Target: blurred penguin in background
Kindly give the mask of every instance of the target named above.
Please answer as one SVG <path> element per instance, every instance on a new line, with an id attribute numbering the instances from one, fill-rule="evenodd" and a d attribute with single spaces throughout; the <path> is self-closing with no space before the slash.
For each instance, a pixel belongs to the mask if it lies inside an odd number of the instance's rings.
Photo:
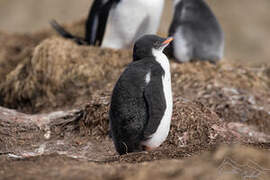
<path id="1" fill-rule="evenodd" d="M 144 34 L 156 34 L 159 26 L 164 4 L 164 0 L 95 0 L 92 5 L 85 25 L 85 38 L 77 37 L 68 32 L 55 21 L 52 21 L 51 24 L 56 31 L 61 35 L 66 38 L 73 39 L 77 44 L 81 44 L 96 45 L 98 46 L 116 49 L 129 48 L 133 45 L 135 40 L 142 36 Z"/>
<path id="2" fill-rule="evenodd" d="M 174 14 L 172 22 L 169 31 L 169 36 L 171 36 L 175 39 L 169 48 L 169 55 L 173 56 L 177 61 L 182 62 L 186 62 L 192 60 L 207 60 L 211 62 L 215 63 L 223 57 L 224 49 L 224 35 L 220 25 L 215 16 L 209 7 L 204 0 L 174 0 Z"/>

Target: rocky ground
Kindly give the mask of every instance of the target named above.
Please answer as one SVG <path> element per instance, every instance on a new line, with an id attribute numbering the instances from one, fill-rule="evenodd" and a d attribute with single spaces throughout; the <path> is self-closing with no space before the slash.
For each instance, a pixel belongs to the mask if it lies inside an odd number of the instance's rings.
<path id="1" fill-rule="evenodd" d="M 137 179 L 208 179 L 219 180 L 260 179 L 270 179 L 270 160 L 269 156 L 270 138 L 270 65 L 266 63 L 258 66 L 245 66 L 224 60 L 216 65 L 205 62 L 195 62 L 180 64 L 171 61 L 172 81 L 174 101 L 174 107 L 171 130 L 168 139 L 157 150 L 150 152 L 134 153 L 121 156 L 117 155 L 108 134 L 108 111 L 111 91 L 117 79 L 125 67 L 131 60 L 131 53 L 128 49 L 118 51 L 85 46 L 78 46 L 72 42 L 58 37 L 50 30 L 44 30 L 30 34 L 23 35 L 0 32 L 0 105 L 4 107 L 0 109 L 0 179 Z M 76 114 L 76 118 L 61 124 L 52 121 L 57 115 L 68 111 Z M 78 35 L 82 35 L 83 20 L 66 26 Z M 8 113 L 19 115 L 10 121 L 4 121 Z M 4 108 L 9 108 L 13 109 L 26 114 L 18 114 Z M 68 119 L 73 115 L 67 114 L 64 119 Z M 46 125 L 45 120 L 53 124 L 52 126 Z M 12 121 L 22 124 L 13 126 Z"/>

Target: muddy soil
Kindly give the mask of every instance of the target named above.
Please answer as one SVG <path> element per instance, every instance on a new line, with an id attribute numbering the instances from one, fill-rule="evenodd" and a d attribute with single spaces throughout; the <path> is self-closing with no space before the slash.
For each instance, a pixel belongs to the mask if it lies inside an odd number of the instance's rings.
<path id="1" fill-rule="evenodd" d="M 55 129 L 40 127 L 40 133 L 34 137 L 26 127 L 23 131 L 16 131 L 16 127 L 9 133 L 4 133 L 8 126 L 0 126 L 0 179 L 148 179 L 152 178 L 161 179 L 249 179 L 270 179 L 270 161 L 269 157 L 270 135 L 270 63 L 258 66 L 248 66 L 232 63 L 225 60 L 216 65 L 205 62 L 194 62 L 182 64 L 171 61 L 172 82 L 174 101 L 174 107 L 171 130 L 168 138 L 159 148 L 151 152 L 134 153 L 122 156 L 118 156 L 108 135 L 108 113 L 111 91 L 120 74 L 132 58 L 130 50 L 115 50 L 84 46 L 78 46 L 74 42 L 57 37 L 50 29 L 25 35 L 15 35 L 2 32 L 0 37 L 0 105 L 9 108 L 28 114 L 44 114 L 58 110 L 82 109 L 83 115 L 70 124 L 64 125 Z M 79 35 L 83 33 L 83 20 L 66 26 Z"/>

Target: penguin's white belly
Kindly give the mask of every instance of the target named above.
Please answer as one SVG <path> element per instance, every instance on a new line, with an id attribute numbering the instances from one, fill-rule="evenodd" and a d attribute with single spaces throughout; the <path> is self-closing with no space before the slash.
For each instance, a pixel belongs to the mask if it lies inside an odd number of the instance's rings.
<path id="1" fill-rule="evenodd" d="M 113 49 L 127 48 L 131 47 L 136 39 L 140 37 L 144 34 L 154 34 L 157 32 L 164 4 L 164 0 L 122 0 L 115 8 L 111 10 L 109 17 L 105 34 L 102 45 L 102 47 L 115 48 Z"/>
<path id="2" fill-rule="evenodd" d="M 192 41 L 190 37 L 195 35 L 196 34 L 193 35 L 193 33 L 191 29 L 183 29 L 186 28 L 181 26 L 176 29 L 176 31 L 173 35 L 174 39 L 173 44 L 173 49 L 174 56 L 178 61 L 182 62 L 186 62 L 191 60 L 194 59 L 218 60 L 222 58 L 223 56 L 224 44 L 223 40 L 220 44 L 219 41 L 220 40 L 216 40 L 214 44 L 213 43 L 209 44 L 208 45 L 207 40 L 208 38 L 210 42 L 211 38 L 208 33 L 207 35 L 206 33 L 205 40 L 200 40 Z M 184 33 L 184 31 L 188 31 L 190 33 Z M 210 36 L 215 36 L 211 34 Z M 196 54 L 194 53 L 196 50 Z"/>
<path id="3" fill-rule="evenodd" d="M 164 76 L 162 78 L 163 87 L 163 91 L 165 96 L 166 105 L 166 109 L 159 125 L 155 133 L 151 135 L 149 139 L 146 141 L 142 142 L 142 144 L 151 148 L 155 148 L 161 145 L 166 139 L 169 133 L 171 121 L 173 106 L 172 94 L 171 85 L 171 78 L 170 67 L 168 59 L 162 52 L 156 51 L 154 49 L 153 54 L 156 58 L 156 59 L 160 64 L 165 72 Z"/>
<path id="4" fill-rule="evenodd" d="M 185 62 L 190 61 L 193 55 L 192 53 L 192 49 L 191 44 L 187 41 L 183 32 L 183 31 L 182 27 L 178 27 L 176 30 L 175 34 L 173 35 L 174 39 L 173 43 L 174 49 L 174 55 L 177 60 L 181 62 Z"/>

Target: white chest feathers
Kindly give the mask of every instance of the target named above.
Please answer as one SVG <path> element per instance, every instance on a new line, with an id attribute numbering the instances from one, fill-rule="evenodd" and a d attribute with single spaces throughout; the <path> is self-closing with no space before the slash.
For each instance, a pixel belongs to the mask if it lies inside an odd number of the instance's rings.
<path id="1" fill-rule="evenodd" d="M 158 29 L 163 8 L 164 4 L 164 0 L 123 0 L 118 3 L 116 7 L 112 9 L 110 13 L 104 38 L 103 40 L 102 47 L 114 48 L 115 49 L 126 48 L 130 48 L 133 44 L 135 40 L 136 40 L 144 34 L 156 34 Z"/>
<path id="2" fill-rule="evenodd" d="M 146 141 L 142 143 L 142 144 L 151 148 L 155 148 L 161 145 L 166 139 L 169 133 L 171 121 L 171 119 L 173 107 L 172 93 L 171 86 L 171 77 L 169 61 L 167 57 L 161 52 L 163 51 L 153 50 L 153 54 L 155 57 L 157 61 L 161 66 L 165 72 L 164 76 L 162 78 L 163 87 L 163 91 L 165 96 L 166 105 L 166 109 L 159 125 L 155 133 L 151 135 L 151 137 Z M 146 76 L 146 81 L 147 79 L 147 74 Z"/>

